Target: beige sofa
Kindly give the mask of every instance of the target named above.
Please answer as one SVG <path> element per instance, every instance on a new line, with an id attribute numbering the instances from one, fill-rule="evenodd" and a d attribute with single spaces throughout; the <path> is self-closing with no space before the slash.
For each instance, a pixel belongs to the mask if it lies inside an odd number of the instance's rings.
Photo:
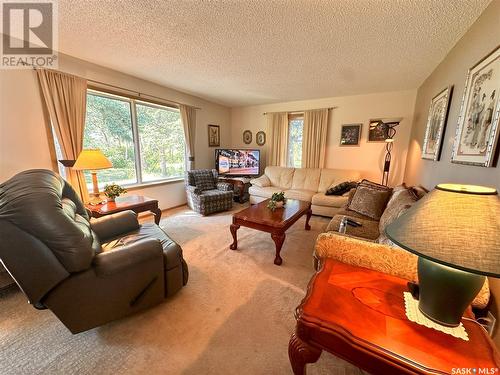
<path id="1" fill-rule="evenodd" d="M 312 208 L 313 214 L 332 217 L 346 204 L 348 197 L 344 196 L 325 195 L 325 193 L 330 187 L 345 181 L 356 181 L 360 179 L 360 172 L 356 171 L 335 169 L 303 168 L 294 168 L 271 166 L 267 166 L 263 175 L 249 182 L 253 185 L 249 188 L 250 200 L 250 204 L 255 204 L 271 197 L 273 193 L 277 192 L 284 191 L 287 198 L 312 202 Z"/>

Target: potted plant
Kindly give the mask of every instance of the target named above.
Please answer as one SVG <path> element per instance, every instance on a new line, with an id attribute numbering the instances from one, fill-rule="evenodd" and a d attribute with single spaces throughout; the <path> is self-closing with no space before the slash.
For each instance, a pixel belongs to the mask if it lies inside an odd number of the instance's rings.
<path id="1" fill-rule="evenodd" d="M 116 197 L 117 198 L 122 194 L 127 192 L 127 190 L 116 184 L 112 183 L 113 184 L 106 184 L 104 189 L 104 193 L 107 197 L 107 201 L 112 202 L 114 202 Z"/>
<path id="2" fill-rule="evenodd" d="M 273 193 L 273 194 L 270 201 L 268 202 L 267 207 L 273 211 L 277 208 L 282 208 L 286 203 L 285 193 L 283 191 L 278 193 Z"/>

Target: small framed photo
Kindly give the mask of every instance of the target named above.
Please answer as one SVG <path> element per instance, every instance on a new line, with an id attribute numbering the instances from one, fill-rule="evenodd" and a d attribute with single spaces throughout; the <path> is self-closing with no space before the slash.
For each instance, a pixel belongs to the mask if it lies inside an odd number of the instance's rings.
<path id="1" fill-rule="evenodd" d="M 251 131 L 249 130 L 245 130 L 243 133 L 243 142 L 246 144 L 250 144 L 252 141 L 253 136 Z"/>
<path id="2" fill-rule="evenodd" d="M 220 127 L 217 125 L 208 124 L 208 139 L 209 147 L 220 147 Z"/>
<path id="3" fill-rule="evenodd" d="M 387 124 L 382 121 L 378 119 L 372 119 L 370 121 L 368 135 L 368 142 L 385 142 L 385 140 L 389 137 L 388 132 L 388 128 Z"/>
<path id="4" fill-rule="evenodd" d="M 357 124 L 348 124 L 342 125 L 341 129 L 340 146 L 359 146 L 359 142 L 361 137 L 362 128 L 362 124 L 361 123 Z"/>
<path id="5" fill-rule="evenodd" d="M 431 101 L 427 123 L 422 150 L 422 158 L 430 160 L 438 161 L 440 156 L 442 145 L 443 135 L 446 125 L 450 101 L 453 87 L 450 86 L 438 93 Z"/>
<path id="6" fill-rule="evenodd" d="M 262 146 L 264 146 L 266 142 L 266 135 L 264 131 L 260 131 L 256 133 L 256 141 L 257 145 Z"/>
<path id="7" fill-rule="evenodd" d="M 486 167 L 493 167 L 495 151 L 499 139 L 500 95 L 500 47 L 499 47 L 468 70 L 456 133 L 451 162 Z"/>

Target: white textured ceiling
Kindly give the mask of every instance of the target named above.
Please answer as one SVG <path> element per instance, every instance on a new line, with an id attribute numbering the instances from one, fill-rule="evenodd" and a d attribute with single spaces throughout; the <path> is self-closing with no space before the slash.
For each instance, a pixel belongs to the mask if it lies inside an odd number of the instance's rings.
<path id="1" fill-rule="evenodd" d="M 490 0 L 343 0 L 329 1 L 307 0 L 239 0 L 225 1 L 167 0 L 161 1 L 111 0 L 90 1 L 80 0 L 59 0 L 59 49 L 64 53 L 230 106 L 246 105 L 417 88 L 432 71 L 487 6 Z"/>

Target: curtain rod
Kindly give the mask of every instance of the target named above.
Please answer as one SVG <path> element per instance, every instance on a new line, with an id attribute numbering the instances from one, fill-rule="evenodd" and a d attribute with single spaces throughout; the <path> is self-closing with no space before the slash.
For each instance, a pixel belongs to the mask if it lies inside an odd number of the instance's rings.
<path id="1" fill-rule="evenodd" d="M 121 87 L 103 82 L 78 76 L 70 73 L 62 72 L 63 73 L 72 75 L 79 78 L 84 79 L 89 82 L 96 84 L 105 86 L 120 90 L 125 91 L 136 94 L 139 97 L 144 97 L 145 100 L 147 97 L 162 101 L 168 103 L 179 105 L 187 105 L 187 104 L 167 99 L 152 95 L 139 92 L 139 91 Z M 32 65 L 33 70 L 37 70 L 37 66 Z M 197 110 L 202 110 L 198 107 L 190 106 Z M 60 71 L 52 69 L 48 69 L 46 70 L 52 70 L 57 72 L 61 72 Z M 31 65 L 29 64 L 25 63 L 25 65 Z"/>
<path id="2" fill-rule="evenodd" d="M 312 110 L 319 110 L 324 109 L 331 110 L 339 108 L 336 106 L 333 107 L 323 108 L 315 109 L 301 110 L 291 111 L 286 111 L 268 112 L 264 112 L 263 115 L 272 114 L 270 113 L 275 113 L 286 112 L 290 114 L 304 113 L 305 111 Z"/>

